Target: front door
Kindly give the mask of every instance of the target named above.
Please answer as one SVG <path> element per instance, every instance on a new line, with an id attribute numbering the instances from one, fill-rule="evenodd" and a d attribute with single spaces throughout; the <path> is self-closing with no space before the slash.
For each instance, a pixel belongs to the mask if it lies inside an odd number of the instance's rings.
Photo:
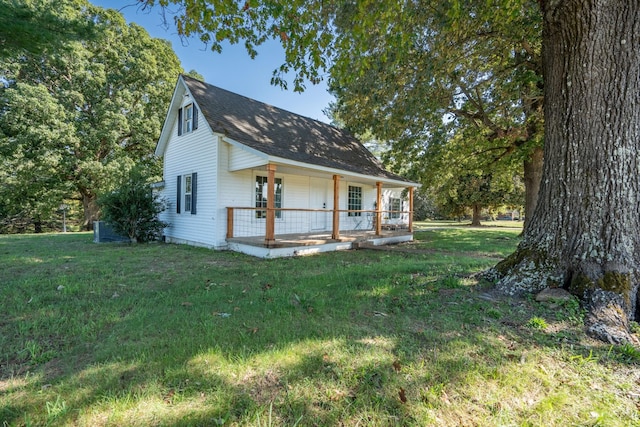
<path id="1" fill-rule="evenodd" d="M 327 194 L 328 180 L 317 178 L 311 178 L 310 185 L 310 209 L 327 209 Z M 327 229 L 328 219 L 330 215 L 330 211 L 325 212 L 313 211 L 311 214 L 311 230 L 318 231 Z"/>

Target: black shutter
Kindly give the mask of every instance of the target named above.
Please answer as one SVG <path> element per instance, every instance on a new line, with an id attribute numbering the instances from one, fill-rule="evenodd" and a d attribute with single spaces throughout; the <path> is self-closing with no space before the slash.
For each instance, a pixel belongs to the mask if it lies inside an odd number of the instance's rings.
<path id="1" fill-rule="evenodd" d="M 192 173 L 191 203 L 191 214 L 194 215 L 196 214 L 197 196 L 197 173 Z"/>
<path id="2" fill-rule="evenodd" d="M 181 176 L 177 176 L 177 190 L 176 209 L 176 213 L 180 213 L 181 211 Z"/>
<path id="3" fill-rule="evenodd" d="M 198 128 L 198 110 L 194 104 L 193 106 L 193 130 L 199 129 Z"/>
<path id="4" fill-rule="evenodd" d="M 182 117 L 183 111 L 181 107 L 178 111 L 178 136 L 182 135 Z"/>

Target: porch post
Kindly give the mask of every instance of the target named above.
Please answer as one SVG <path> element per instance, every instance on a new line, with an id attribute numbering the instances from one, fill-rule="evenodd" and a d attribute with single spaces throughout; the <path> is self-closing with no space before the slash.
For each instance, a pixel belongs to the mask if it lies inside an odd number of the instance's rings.
<path id="1" fill-rule="evenodd" d="M 382 217 L 381 213 L 382 201 L 382 182 L 376 182 L 377 193 L 376 206 L 376 213 L 375 211 L 376 219 L 376 223 L 375 234 L 379 236 L 381 233 L 382 228 L 381 225 L 381 221 Z"/>
<path id="2" fill-rule="evenodd" d="M 234 209 L 231 207 L 227 207 L 227 239 L 233 238 L 234 217 Z"/>
<path id="3" fill-rule="evenodd" d="M 333 214 L 332 235 L 332 239 L 336 240 L 340 238 L 339 231 L 339 199 L 340 175 L 333 175 L 334 188 L 333 191 Z"/>
<path id="4" fill-rule="evenodd" d="M 409 187 L 408 189 L 409 203 L 409 211 L 408 226 L 408 230 L 409 232 L 413 232 L 413 223 L 414 197 L 414 187 Z"/>
<path id="5" fill-rule="evenodd" d="M 275 213 L 274 209 L 275 203 L 274 204 L 275 192 L 275 177 L 276 165 L 269 164 L 266 166 L 267 170 L 267 198 L 266 221 L 266 225 L 265 244 L 268 246 L 275 243 Z"/>

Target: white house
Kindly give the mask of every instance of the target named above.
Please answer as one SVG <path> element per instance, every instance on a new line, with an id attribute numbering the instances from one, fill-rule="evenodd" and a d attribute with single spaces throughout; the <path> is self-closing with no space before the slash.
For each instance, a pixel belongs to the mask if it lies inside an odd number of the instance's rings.
<path id="1" fill-rule="evenodd" d="M 168 206 L 161 219 L 170 224 L 163 237 L 169 242 L 184 243 L 218 249 L 229 249 L 264 257 L 285 256 L 348 248 L 363 240 L 376 244 L 412 240 L 413 190 L 418 184 L 386 171 L 374 156 L 356 139 L 348 133 L 329 125 L 230 92 L 183 75 L 178 80 L 155 152 L 163 161 L 163 181 L 156 185 Z"/>

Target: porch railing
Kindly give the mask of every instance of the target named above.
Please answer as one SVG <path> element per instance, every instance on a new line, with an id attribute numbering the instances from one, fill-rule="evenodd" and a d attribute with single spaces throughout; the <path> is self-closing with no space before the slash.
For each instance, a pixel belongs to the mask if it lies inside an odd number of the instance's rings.
<path id="1" fill-rule="evenodd" d="M 346 210 L 273 208 L 274 225 L 268 228 L 268 222 L 267 208 L 243 207 L 227 207 L 227 238 L 265 236 L 265 241 L 274 240 L 277 235 L 294 234 L 331 233 L 333 238 L 339 238 L 340 232 L 355 231 L 373 231 L 380 235 L 383 230 L 405 230 L 412 231 L 411 211 Z M 273 232 L 271 236 L 270 228 Z"/>

